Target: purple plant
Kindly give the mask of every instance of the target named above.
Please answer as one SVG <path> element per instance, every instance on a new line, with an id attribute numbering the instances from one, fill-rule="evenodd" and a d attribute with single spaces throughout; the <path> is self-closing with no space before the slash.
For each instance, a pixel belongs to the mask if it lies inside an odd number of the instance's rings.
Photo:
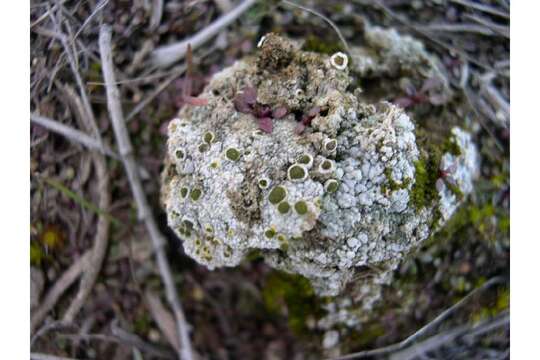
<path id="1" fill-rule="evenodd" d="M 288 109 L 283 106 L 279 106 L 272 110 L 270 106 L 263 104 L 257 102 L 257 92 L 256 88 L 248 86 L 243 89 L 242 92 L 238 93 L 233 102 L 236 110 L 242 113 L 251 114 L 258 120 L 258 124 L 260 129 L 267 133 L 272 133 L 273 127 L 273 119 L 280 119 L 288 114 Z"/>

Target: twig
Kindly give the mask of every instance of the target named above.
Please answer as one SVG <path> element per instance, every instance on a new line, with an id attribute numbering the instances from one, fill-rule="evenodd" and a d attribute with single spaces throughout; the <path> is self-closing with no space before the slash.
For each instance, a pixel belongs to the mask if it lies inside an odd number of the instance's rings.
<path id="1" fill-rule="evenodd" d="M 464 17 L 468 18 L 488 28 L 499 35 L 508 38 L 506 39 L 510 39 L 510 31 L 509 26 L 500 25 L 496 24 L 489 20 L 483 17 L 476 15 L 469 14 L 465 14 Z"/>
<path id="2" fill-rule="evenodd" d="M 484 94 L 487 99 L 496 110 L 497 113 L 502 113 L 504 120 L 503 124 L 507 127 L 510 119 L 510 104 L 500 93 L 492 84 L 492 81 L 495 76 L 491 72 L 480 77 L 481 93 Z"/>
<path id="3" fill-rule="evenodd" d="M 488 5 L 483 4 L 466 0 L 451 0 L 452 2 L 468 7 L 487 13 L 494 15 L 495 15 L 508 19 L 510 18 L 508 13 L 499 10 L 492 7 Z"/>
<path id="4" fill-rule="evenodd" d="M 74 129 L 55 120 L 33 113 L 30 115 L 31 121 L 49 130 L 65 137 L 72 142 L 83 145 L 89 149 L 94 150 L 103 151 L 103 153 L 120 161 L 120 156 L 106 146 L 101 147 L 97 140 L 86 134 L 78 130 Z"/>
<path id="5" fill-rule="evenodd" d="M 111 221 L 109 217 L 100 214 L 98 220 L 97 227 L 92 250 L 92 257 L 81 279 L 78 293 L 71 303 L 68 309 L 64 314 L 63 321 L 69 323 L 73 322 L 76 316 L 84 304 L 94 285 L 102 266 L 108 244 L 109 234 L 109 230 Z M 109 175 L 106 166 L 105 157 L 95 152 L 92 156 L 98 179 L 99 207 L 102 211 L 107 212 L 111 202 L 111 195 L 109 187 Z"/>
<path id="6" fill-rule="evenodd" d="M 92 111 L 88 111 L 91 107 L 91 105 L 85 88 L 81 77 L 77 67 L 77 62 L 71 47 L 67 40 L 67 36 L 63 34 L 61 30 L 61 26 L 58 20 L 54 15 L 50 14 L 50 17 L 55 27 L 55 30 L 62 35 L 61 38 L 61 42 L 68 57 L 69 63 L 77 84 L 79 88 L 80 96 L 87 113 L 86 117 L 90 122 L 89 126 L 91 127 L 98 144 L 103 145 L 103 142 L 97 124 L 96 120 Z M 60 9 L 62 5 L 58 2 Z"/>
<path id="7" fill-rule="evenodd" d="M 166 348 L 149 343 L 146 342 L 138 336 L 128 332 L 116 325 L 116 320 L 115 319 L 111 325 L 111 334 L 69 334 L 61 333 L 57 335 L 59 338 L 63 338 L 78 342 L 83 340 L 86 341 L 98 341 L 109 342 L 128 346 L 139 349 L 141 351 L 152 355 L 161 358 L 171 359 L 175 357 L 175 353 Z"/>
<path id="8" fill-rule="evenodd" d="M 404 18 L 389 8 L 382 2 L 379 0 L 370 0 L 369 5 L 378 7 L 386 13 L 390 17 L 396 20 L 401 23 L 406 27 L 426 38 L 435 44 L 443 48 L 448 51 L 457 53 L 470 62 L 486 70 L 496 71 L 488 65 L 472 57 L 463 50 L 450 45 L 440 40 L 435 38 L 425 31 L 419 29 Z M 355 0 L 355 2 L 359 2 L 359 0 Z"/>
<path id="9" fill-rule="evenodd" d="M 152 3 L 152 13 L 151 15 L 149 28 L 152 31 L 158 28 L 161 22 L 161 20 L 163 12 L 163 0 L 153 0 Z"/>
<path id="10" fill-rule="evenodd" d="M 138 209 L 139 220 L 144 221 L 151 238 L 161 276 L 164 282 L 167 298 L 174 312 L 178 329 L 179 341 L 181 347 L 179 356 L 183 360 L 193 360 L 191 343 L 189 338 L 188 327 L 174 283 L 164 249 L 165 240 L 159 231 L 142 188 L 142 184 L 137 172 L 131 144 L 125 123 L 119 98 L 118 88 L 114 85 L 115 81 L 114 69 L 111 50 L 111 31 L 107 25 L 103 25 L 100 30 L 99 39 L 99 46 L 102 62 L 103 76 L 105 81 L 109 112 L 119 150 Z"/>
<path id="11" fill-rule="evenodd" d="M 196 49 L 216 35 L 221 30 L 237 19 L 239 16 L 255 4 L 256 0 L 244 0 L 242 3 L 228 13 L 223 15 L 215 21 L 196 34 L 189 38 L 177 43 L 157 48 L 152 54 L 152 63 L 159 67 L 166 67 L 181 59 L 185 56 L 187 49 L 187 45 L 191 44 L 192 49 Z"/>
<path id="12" fill-rule="evenodd" d="M 156 295 L 149 290 L 146 290 L 144 294 L 144 298 L 149 310 L 152 317 L 167 340 L 172 347 L 178 351 L 180 349 L 180 345 L 178 342 L 178 336 L 176 326 L 173 319 L 172 315 L 170 313 L 165 307 L 157 295 Z"/>
<path id="13" fill-rule="evenodd" d="M 55 120 L 33 113 L 31 115 L 31 121 L 51 131 L 63 136 L 73 142 L 84 146 L 91 150 L 96 150 L 100 151 L 103 150 L 104 154 L 117 160 L 121 160 L 121 157 L 115 152 L 105 145 L 102 148 L 95 139 L 88 135 L 78 130 L 74 129 Z M 149 176 L 147 170 L 139 166 L 138 168 L 139 174 L 142 178 L 148 178 Z"/>
<path id="14" fill-rule="evenodd" d="M 74 283 L 85 268 L 87 264 L 90 260 L 93 252 L 89 250 L 71 265 L 54 284 L 42 301 L 42 303 L 38 309 L 34 311 L 31 317 L 31 332 L 33 332 L 46 316 L 50 310 L 54 307 L 59 299 L 66 290 Z"/>
<path id="15" fill-rule="evenodd" d="M 93 18 L 94 16 L 98 14 L 100 10 L 101 10 L 106 6 L 109 1 L 110 0 L 102 0 L 96 7 L 94 10 L 88 17 L 80 27 L 73 37 L 72 42 L 76 40 L 78 36 L 90 22 Z"/>
<path id="16" fill-rule="evenodd" d="M 443 24 L 415 25 L 418 30 L 433 32 L 438 32 L 461 33 L 473 33 L 490 36 L 494 35 L 498 36 L 499 34 L 492 30 L 488 27 L 475 24 L 464 24 L 466 23 L 458 24 Z"/>
<path id="17" fill-rule="evenodd" d="M 415 345 L 394 354 L 393 353 L 389 360 L 405 360 L 416 359 L 420 355 L 425 354 L 451 342 L 459 338 L 466 338 L 470 336 L 472 337 L 492 331 L 509 324 L 509 316 L 508 312 L 504 312 L 502 316 L 498 316 L 494 319 L 490 319 L 483 322 L 474 328 L 466 325 L 460 326 L 433 336 Z"/>
<path id="18" fill-rule="evenodd" d="M 178 71 L 174 73 L 166 79 L 150 94 L 143 100 L 136 105 L 128 114 L 125 120 L 128 122 L 131 120 L 152 101 L 156 97 L 162 92 L 177 78 L 185 71 L 186 67 L 182 64 L 178 69 Z"/>
<path id="19" fill-rule="evenodd" d="M 459 301 L 441 313 L 437 317 L 408 337 L 403 341 L 380 348 L 350 354 L 332 359 L 335 360 L 347 360 L 358 359 L 378 355 L 391 353 L 403 349 L 433 329 L 449 316 L 455 312 L 477 294 L 485 290 L 494 285 L 502 283 L 503 279 L 499 277 L 496 277 L 489 280 L 481 286 L 473 290 Z"/>
<path id="20" fill-rule="evenodd" d="M 77 360 L 76 358 L 72 358 L 62 357 L 48 354 L 33 352 L 30 354 L 30 358 L 34 360 Z"/>
<path id="21" fill-rule="evenodd" d="M 335 23 L 327 17 L 321 13 L 309 8 L 303 6 L 292 2 L 287 0 L 282 0 L 283 3 L 292 7 L 294 7 L 303 10 L 312 14 L 319 17 L 329 24 L 337 34 L 341 42 L 343 43 L 344 47 L 349 54 L 351 53 L 347 42 L 339 29 Z"/>

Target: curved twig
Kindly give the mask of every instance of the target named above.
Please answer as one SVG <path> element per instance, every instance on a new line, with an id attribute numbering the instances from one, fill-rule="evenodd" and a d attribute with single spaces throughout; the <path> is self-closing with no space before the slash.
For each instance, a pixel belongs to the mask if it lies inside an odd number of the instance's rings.
<path id="1" fill-rule="evenodd" d="M 194 50 L 218 34 L 219 31 L 234 21 L 243 13 L 255 4 L 256 0 L 244 0 L 242 3 L 229 12 L 225 14 L 193 36 L 177 43 L 157 48 L 152 54 L 152 63 L 159 67 L 166 67 L 184 58 L 189 43 Z"/>
<path id="2" fill-rule="evenodd" d="M 191 343 L 188 331 L 188 326 L 175 286 L 168 261 L 164 250 L 165 240 L 163 236 L 159 231 L 143 190 L 142 184 L 137 172 L 131 143 L 124 119 L 115 78 L 111 47 L 111 31 L 108 25 L 103 25 L 100 30 L 99 39 L 99 46 L 102 63 L 103 75 L 106 86 L 107 100 L 109 113 L 119 150 L 138 209 L 138 219 L 144 222 L 149 233 L 156 256 L 161 277 L 164 283 L 168 301 L 174 312 L 181 347 L 179 355 L 182 360 L 192 360 L 193 356 Z"/>

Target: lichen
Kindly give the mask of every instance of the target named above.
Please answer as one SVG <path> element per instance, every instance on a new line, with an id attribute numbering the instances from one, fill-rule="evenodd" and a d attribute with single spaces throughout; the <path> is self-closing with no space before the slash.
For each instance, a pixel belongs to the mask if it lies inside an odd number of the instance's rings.
<path id="1" fill-rule="evenodd" d="M 397 105 L 384 101 L 368 87 L 366 91 L 354 90 L 351 73 L 387 87 L 395 86 L 403 75 L 433 74 L 435 69 L 420 48 L 407 39 L 403 44 L 396 33 L 367 28 L 367 44 L 379 44 L 380 52 L 352 47 L 349 61 L 339 61 L 336 49 L 327 54 L 299 50 L 298 43 L 268 33 L 254 54 L 215 74 L 201 95 L 208 99 L 207 106 L 185 106 L 169 125 L 166 164 L 174 164 L 174 171 L 167 165 L 162 177 L 162 196 L 169 226 L 180 236 L 186 253 L 209 268 L 239 265 L 252 250 L 258 250 L 271 267 L 303 276 L 309 280 L 316 295 L 337 296 L 360 274 L 357 291 L 364 291 L 363 308 L 367 309 L 377 297 L 381 284 L 390 281 L 392 272 L 411 250 L 421 244 L 446 223 L 471 191 L 478 167 L 477 152 L 469 134 L 459 128 L 445 127 L 446 122 L 437 122 L 443 131 L 432 131 L 433 122 L 414 112 L 418 119 L 413 118 Z M 272 129 L 260 126 L 261 119 L 270 120 Z M 404 49 L 409 57 L 403 60 L 397 52 Z M 185 155 L 180 160 L 175 154 L 181 148 Z M 205 231 L 205 224 L 212 224 L 212 233 Z"/>

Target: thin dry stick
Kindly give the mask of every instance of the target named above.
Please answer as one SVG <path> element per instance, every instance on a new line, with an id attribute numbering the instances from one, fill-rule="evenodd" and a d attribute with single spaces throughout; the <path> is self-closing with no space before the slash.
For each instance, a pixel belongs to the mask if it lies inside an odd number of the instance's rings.
<path id="1" fill-rule="evenodd" d="M 103 75 L 105 81 L 109 112 L 119 150 L 138 209 L 139 220 L 144 221 L 151 238 L 161 276 L 164 282 L 167 298 L 174 312 L 176 320 L 181 347 L 179 356 L 183 360 L 193 360 L 191 343 L 189 338 L 187 322 L 184 315 L 164 249 L 165 241 L 157 226 L 144 193 L 137 171 L 131 144 L 120 104 L 119 91 L 115 84 L 115 79 L 111 48 L 111 30 L 107 25 L 103 25 L 100 30 L 99 39 L 99 46 L 102 63 Z"/>
<path id="2" fill-rule="evenodd" d="M 31 320 L 31 332 L 34 332 L 38 325 L 43 321 L 50 310 L 54 307 L 61 296 L 77 279 L 82 272 L 86 267 L 92 256 L 92 250 L 88 250 L 87 252 L 70 266 L 54 284 L 43 300 L 42 303 L 38 309 L 32 313 Z"/>
<path id="3" fill-rule="evenodd" d="M 436 349 L 444 345 L 447 345 L 458 338 L 462 338 L 470 340 L 471 342 L 473 337 L 492 331 L 509 324 L 509 313 L 505 311 L 502 315 L 495 318 L 484 321 L 475 327 L 469 325 L 461 326 L 455 328 L 435 335 L 425 340 L 406 349 L 404 349 L 394 354 L 393 353 L 389 360 L 409 360 L 416 359 L 420 356 Z"/>
<path id="4" fill-rule="evenodd" d="M 76 296 L 63 316 L 63 322 L 71 323 L 84 304 L 92 289 L 97 278 L 98 274 L 101 269 L 108 245 L 109 231 L 111 221 L 109 217 L 103 215 L 99 215 L 98 223 L 92 251 L 92 257 L 88 265 L 80 282 L 79 290 Z M 111 201 L 111 195 L 109 187 L 109 175 L 106 166 L 105 158 L 101 154 L 96 153 L 92 154 L 94 166 L 97 172 L 99 200 L 99 208 L 104 211 L 108 211 Z"/>
<path id="5" fill-rule="evenodd" d="M 176 79 L 185 71 L 186 68 L 183 64 L 178 70 L 178 71 L 173 74 L 163 81 L 154 91 L 138 104 L 128 114 L 125 120 L 128 122 L 131 120 L 152 101 L 156 97 L 163 91 Z"/>
<path id="6" fill-rule="evenodd" d="M 507 12 L 501 11 L 493 7 L 479 3 L 465 0 L 449 0 L 452 2 L 481 11 L 492 15 L 496 15 L 504 18 L 509 19 L 509 15 Z"/>
<path id="7" fill-rule="evenodd" d="M 31 116 L 31 121 L 51 131 L 63 136 L 73 142 L 84 146 L 91 150 L 104 151 L 104 154 L 117 160 L 121 160 L 121 157 L 115 152 L 105 145 L 101 148 L 97 141 L 90 136 L 78 130 L 74 129 L 55 120 L 33 113 Z M 143 178 L 148 178 L 149 174 L 145 168 L 138 166 L 139 175 Z"/>
<path id="8" fill-rule="evenodd" d="M 402 349 L 414 342 L 427 333 L 432 330 L 471 299 L 472 297 L 494 285 L 502 283 L 504 280 L 499 277 L 493 277 L 481 286 L 473 290 L 459 301 L 441 313 L 434 319 L 401 342 L 389 345 L 381 348 L 349 354 L 341 357 L 335 358 L 332 360 L 347 360 L 358 359 L 377 355 L 386 354 Z"/>
<path id="9" fill-rule="evenodd" d="M 74 129 L 55 120 L 33 113 L 30 115 L 31 121 L 51 131 L 61 135 L 73 142 L 84 146 L 92 150 L 96 150 L 100 151 L 103 150 L 104 154 L 116 159 L 120 159 L 119 155 L 106 146 L 101 147 L 97 140 L 86 134 L 78 130 Z"/>
<path id="10" fill-rule="evenodd" d="M 184 58 L 187 51 L 188 44 L 190 44 L 193 50 L 197 48 L 219 33 L 219 31 L 234 21 L 243 13 L 255 4 L 256 0 L 244 0 L 241 4 L 226 14 L 223 15 L 215 21 L 193 36 L 187 39 L 177 43 L 157 48 L 152 54 L 152 63 L 159 67 L 166 67 Z"/>
<path id="11" fill-rule="evenodd" d="M 287 0 L 282 0 L 283 3 L 290 6 L 306 11 L 317 16 L 321 18 L 330 25 L 337 34 L 340 40 L 343 44 L 347 52 L 350 54 L 350 49 L 347 42 L 338 27 L 334 24 L 335 23 L 322 14 L 312 9 L 303 6 L 292 2 Z"/>
<path id="12" fill-rule="evenodd" d="M 149 28 L 152 31 L 158 28 L 161 22 L 161 20 L 163 12 L 163 0 L 153 0 L 152 3 L 152 13 L 151 15 Z"/>
<path id="13" fill-rule="evenodd" d="M 76 358 L 72 358 L 62 357 L 48 354 L 33 352 L 30 354 L 30 358 L 33 360 L 77 360 Z"/>
<path id="14" fill-rule="evenodd" d="M 90 121 L 90 126 L 92 127 L 92 131 L 100 146 L 103 146 L 103 142 L 97 124 L 96 120 L 92 111 L 88 111 L 91 107 L 91 105 L 88 97 L 81 77 L 78 71 L 77 62 L 73 52 L 72 48 L 68 42 L 66 35 L 62 33 L 61 26 L 55 14 L 49 13 L 50 17 L 55 27 L 55 31 L 61 34 L 61 42 L 67 55 L 71 69 L 75 78 L 80 94 L 84 107 L 87 111 L 86 116 Z M 62 7 L 61 3 L 57 2 L 59 9 L 58 11 L 60 12 Z"/>

